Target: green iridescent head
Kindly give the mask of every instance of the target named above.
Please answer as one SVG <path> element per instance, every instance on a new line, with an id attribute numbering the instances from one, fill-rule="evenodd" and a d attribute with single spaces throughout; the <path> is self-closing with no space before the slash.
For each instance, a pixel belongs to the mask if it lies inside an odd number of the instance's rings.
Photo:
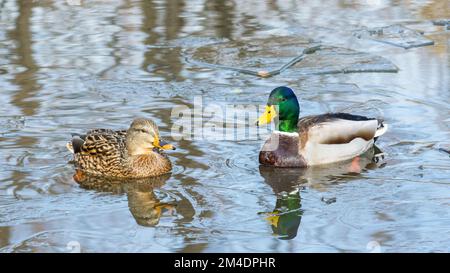
<path id="1" fill-rule="evenodd" d="M 283 86 L 273 89 L 269 97 L 265 112 L 257 121 L 257 125 L 263 125 L 271 122 L 275 119 L 275 126 L 277 130 L 285 132 L 296 132 L 300 109 L 298 101 L 296 96 L 294 92 L 290 88 Z"/>

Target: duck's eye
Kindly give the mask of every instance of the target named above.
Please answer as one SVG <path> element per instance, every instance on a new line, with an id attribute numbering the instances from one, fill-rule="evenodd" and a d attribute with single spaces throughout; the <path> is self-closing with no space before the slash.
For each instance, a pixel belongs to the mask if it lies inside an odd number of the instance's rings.
<path id="1" fill-rule="evenodd" d="M 147 131 L 143 129 L 139 129 L 139 131 L 143 133 L 147 133 Z"/>

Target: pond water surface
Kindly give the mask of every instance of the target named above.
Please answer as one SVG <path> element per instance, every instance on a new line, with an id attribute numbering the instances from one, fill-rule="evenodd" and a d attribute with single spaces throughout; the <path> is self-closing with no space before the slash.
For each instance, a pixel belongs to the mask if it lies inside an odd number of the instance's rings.
<path id="1" fill-rule="evenodd" d="M 443 26 L 433 25 L 430 20 L 450 18 L 448 1 L 399 1 L 377 0 L 349 1 L 178 1 L 4 1 L 0 0 L 0 192 L 0 251 L 5 252 L 290 252 L 412 252 L 450 252 L 450 157 L 443 149 L 450 150 L 449 31 Z M 391 128 L 376 144 L 386 155 L 382 162 L 375 163 L 369 158 L 361 157 L 357 164 L 346 162 L 328 167 L 302 170 L 282 170 L 260 167 L 257 158 L 263 139 L 171 139 L 171 130 L 175 120 L 171 116 L 172 108 L 179 106 L 192 106 L 195 97 L 201 97 L 204 105 L 264 105 L 271 89 L 280 85 L 292 86 L 300 100 L 302 115 L 349 109 L 355 113 L 382 116 Z M 381 56 L 398 67 L 398 73 L 365 73 L 302 75 L 288 72 L 269 78 L 261 78 L 228 70 L 200 66 L 190 60 L 192 50 L 207 44 L 272 37 L 275 41 L 280 36 L 310 38 L 326 44 Z M 171 175 L 133 183 L 88 180 L 80 185 L 73 180 L 74 168 L 69 162 L 71 157 L 65 146 L 72 133 L 98 127 L 126 129 L 132 119 L 138 116 L 153 118 L 160 127 L 161 135 L 178 147 L 169 155 L 175 167 Z M 422 31 L 435 45 L 407 49 L 356 37 L 351 33 L 363 27 L 377 27 L 398 24 Z M 242 134 L 244 128 L 224 128 Z"/>

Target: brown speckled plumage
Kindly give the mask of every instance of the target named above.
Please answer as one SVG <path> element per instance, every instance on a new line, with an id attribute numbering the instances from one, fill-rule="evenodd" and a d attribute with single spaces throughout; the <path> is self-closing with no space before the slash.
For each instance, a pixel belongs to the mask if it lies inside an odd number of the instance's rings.
<path id="1" fill-rule="evenodd" d="M 93 175 L 124 178 L 138 178 L 156 176 L 170 172 L 172 168 L 170 161 L 164 153 L 158 148 L 152 148 L 146 138 L 145 133 L 150 135 L 154 134 L 158 137 L 158 129 L 153 121 L 145 119 L 135 119 L 128 130 L 122 130 L 116 131 L 108 129 L 96 129 L 88 131 L 86 135 L 75 135 L 68 146 L 74 153 L 74 160 L 76 168 Z M 148 132 L 140 132 L 145 128 Z M 140 151 L 140 153 L 134 153 L 133 150 Z"/>

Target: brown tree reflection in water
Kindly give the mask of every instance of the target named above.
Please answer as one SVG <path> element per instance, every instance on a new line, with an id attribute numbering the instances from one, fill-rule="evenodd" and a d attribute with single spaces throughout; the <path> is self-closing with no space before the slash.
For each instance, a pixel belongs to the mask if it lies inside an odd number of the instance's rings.
<path id="1" fill-rule="evenodd" d="M 16 46 L 13 51 L 12 61 L 23 67 L 23 71 L 14 74 L 13 84 L 17 85 L 19 88 L 12 97 L 12 103 L 21 109 L 22 113 L 27 116 L 35 115 L 41 103 L 35 98 L 41 87 L 36 78 L 36 72 L 39 70 L 33 57 L 31 25 L 30 20 L 31 19 L 34 1 L 16 1 L 19 12 L 15 25 L 16 25 L 15 29 L 9 32 L 7 36 L 16 41 Z"/>
<path id="2" fill-rule="evenodd" d="M 214 17 L 213 24 L 215 30 L 218 37 L 231 39 L 234 32 L 234 11 L 235 5 L 234 1 L 226 0 L 208 0 L 205 4 L 205 10 L 206 14 L 212 13 Z"/>
<path id="3" fill-rule="evenodd" d="M 142 1 L 141 6 L 143 17 L 141 31 L 147 34 L 147 38 L 143 42 L 147 46 L 147 50 L 144 55 L 144 60 L 142 64 L 142 69 L 161 77 L 169 81 L 174 80 L 178 81 L 183 79 L 180 74 L 183 68 L 181 59 L 180 49 L 167 46 L 161 46 L 161 44 L 167 44 L 168 41 L 178 38 L 185 23 L 185 21 L 181 15 L 185 5 L 183 0 L 176 0 L 172 1 L 166 1 L 164 6 L 163 13 L 157 8 L 157 4 L 153 1 Z M 159 26 L 158 17 L 164 15 L 164 33 L 161 33 L 157 30 Z"/>

